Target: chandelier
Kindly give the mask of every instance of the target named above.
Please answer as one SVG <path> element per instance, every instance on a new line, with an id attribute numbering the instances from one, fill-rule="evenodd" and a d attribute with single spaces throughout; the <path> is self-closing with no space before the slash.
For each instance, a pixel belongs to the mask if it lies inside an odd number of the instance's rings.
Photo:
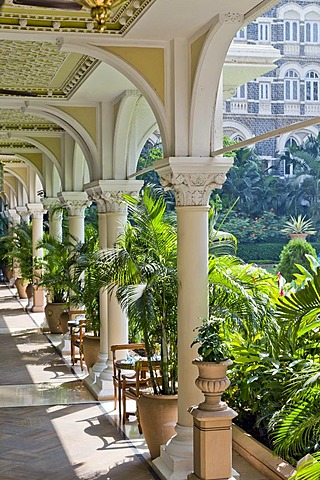
<path id="1" fill-rule="evenodd" d="M 86 7 L 91 9 L 91 15 L 93 20 L 97 22 L 99 31 L 101 32 L 105 30 L 106 24 L 110 19 L 112 15 L 112 9 L 121 5 L 128 2 L 128 0 L 80 0 L 80 3 Z"/>

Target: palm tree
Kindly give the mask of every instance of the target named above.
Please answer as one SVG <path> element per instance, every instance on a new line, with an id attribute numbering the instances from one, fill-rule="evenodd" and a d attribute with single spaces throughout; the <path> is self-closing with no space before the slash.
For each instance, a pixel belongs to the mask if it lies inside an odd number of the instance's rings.
<path id="1" fill-rule="evenodd" d="M 177 265 L 177 236 L 175 227 L 166 219 L 166 204 L 162 197 L 155 198 L 151 190 L 147 186 L 139 200 L 126 195 L 130 219 L 123 234 L 116 243 L 115 248 L 105 251 L 101 257 L 106 263 L 104 280 L 110 291 L 116 289 L 117 297 L 122 307 L 127 310 L 131 328 L 140 331 L 145 343 L 154 393 L 172 394 L 176 393 L 177 371 L 177 300 L 178 288 Z M 158 384 L 152 370 L 152 358 L 156 348 L 156 344 L 160 344 L 161 354 L 162 386 Z"/>

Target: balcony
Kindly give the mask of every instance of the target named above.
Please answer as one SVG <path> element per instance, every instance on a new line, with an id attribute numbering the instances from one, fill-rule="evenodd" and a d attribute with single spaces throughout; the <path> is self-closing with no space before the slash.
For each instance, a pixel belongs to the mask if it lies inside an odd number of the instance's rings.
<path id="1" fill-rule="evenodd" d="M 248 112 L 248 105 L 247 100 L 237 100 L 235 99 L 230 101 L 230 105 L 231 113 L 235 113 L 244 114 Z"/>
<path id="2" fill-rule="evenodd" d="M 300 115 L 300 103 L 292 104 L 288 103 L 287 105 L 285 102 L 284 107 L 284 115 L 289 115 L 293 116 Z"/>

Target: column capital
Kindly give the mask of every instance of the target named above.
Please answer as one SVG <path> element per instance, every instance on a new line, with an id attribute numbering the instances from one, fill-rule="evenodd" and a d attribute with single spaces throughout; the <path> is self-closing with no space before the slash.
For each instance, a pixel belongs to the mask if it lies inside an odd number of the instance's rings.
<path id="1" fill-rule="evenodd" d="M 175 193 L 177 206 L 207 206 L 212 189 L 221 188 L 226 179 L 226 173 L 232 165 L 233 161 L 232 157 L 170 157 L 155 162 L 154 166 L 160 177 L 162 185 L 166 188 L 171 188 Z"/>
<path id="2" fill-rule="evenodd" d="M 80 216 L 84 217 L 85 209 L 91 205 L 91 201 L 88 199 L 88 195 L 84 192 L 60 192 L 56 195 L 61 204 L 67 208 L 70 216 Z"/>
<path id="3" fill-rule="evenodd" d="M 15 209 L 8 209 L 9 216 L 11 217 L 13 224 L 17 225 L 18 224 L 20 223 L 21 217 Z"/>
<path id="4" fill-rule="evenodd" d="M 99 213 L 117 213 L 126 212 L 127 207 L 123 197 L 124 193 L 135 197 L 139 192 L 143 185 L 143 181 L 135 180 L 98 180 L 84 186 L 89 198 L 97 203 Z"/>
<path id="5" fill-rule="evenodd" d="M 43 203 L 29 203 L 27 204 L 26 204 L 28 211 L 32 216 L 35 219 L 43 219 L 43 215 L 45 212 L 45 210 L 42 204 Z"/>
<path id="6" fill-rule="evenodd" d="M 58 220 L 62 220 L 63 213 L 62 211 L 63 205 L 62 207 L 61 203 L 57 197 L 47 197 L 41 199 L 41 203 L 42 203 L 46 211 L 50 212 L 49 213 L 50 218 L 54 218 Z"/>
<path id="7" fill-rule="evenodd" d="M 18 213 L 22 220 L 28 223 L 29 222 L 30 212 L 29 212 L 27 207 L 25 206 L 17 206 L 16 209 L 17 213 Z"/>

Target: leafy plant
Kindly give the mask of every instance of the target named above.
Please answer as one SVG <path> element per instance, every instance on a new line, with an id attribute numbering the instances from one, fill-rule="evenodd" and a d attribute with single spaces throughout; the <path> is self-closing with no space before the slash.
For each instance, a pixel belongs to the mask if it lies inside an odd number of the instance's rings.
<path id="1" fill-rule="evenodd" d="M 145 344 L 153 388 L 155 393 L 172 394 L 176 393 L 177 373 L 177 299 L 178 289 L 177 264 L 177 235 L 175 227 L 169 222 L 166 216 L 166 206 L 163 197 L 155 198 L 150 188 L 146 187 L 142 196 L 138 200 L 129 196 L 125 196 L 128 207 L 130 220 L 127 224 L 124 234 L 119 237 L 114 249 L 108 250 L 101 255 L 105 265 L 104 281 L 110 290 L 114 290 L 122 307 L 127 310 L 131 329 L 139 332 Z M 161 360 L 162 384 L 160 385 L 153 374 L 152 359 L 158 343 L 161 347 Z"/>
<path id="2" fill-rule="evenodd" d="M 70 305 L 80 308 L 84 307 L 86 314 L 86 331 L 92 331 L 97 337 L 100 332 L 100 301 L 99 296 L 100 290 L 103 286 L 103 271 L 105 267 L 99 258 L 98 253 L 99 248 L 98 241 L 98 232 L 93 223 L 88 223 L 85 228 L 85 244 L 78 243 L 74 247 L 72 258 L 70 281 L 71 294 L 70 297 Z"/>
<path id="3" fill-rule="evenodd" d="M 38 281 L 38 285 L 45 287 L 50 296 L 50 300 L 55 303 L 66 303 L 69 298 L 69 291 L 71 283 L 71 268 L 74 261 L 73 257 L 74 248 L 74 244 L 67 240 L 60 241 L 45 233 L 42 240 L 38 244 L 38 248 L 43 248 L 44 252 L 43 259 L 39 262 L 39 267 L 41 270 L 41 274 Z"/>
<path id="4" fill-rule="evenodd" d="M 208 319 L 204 319 L 202 325 L 198 327 L 196 327 L 197 335 L 191 345 L 191 347 L 196 344 L 200 344 L 197 351 L 200 356 L 202 361 L 207 362 L 213 362 L 218 363 L 229 358 L 230 354 L 230 350 L 223 327 L 223 319 L 213 316 Z"/>
<path id="5" fill-rule="evenodd" d="M 11 227 L 10 232 L 7 236 L 1 238 L 1 243 L 6 246 L 6 252 L 3 257 L 12 265 L 15 264 L 19 269 L 19 277 L 30 283 L 33 281 L 33 258 L 32 235 L 32 227 L 33 226 L 22 220 L 20 223 Z"/>
<path id="6" fill-rule="evenodd" d="M 310 243 L 307 242 L 300 239 L 294 239 L 290 240 L 288 244 L 284 246 L 280 256 L 280 261 L 278 267 L 278 269 L 286 280 L 287 282 L 291 282 L 294 278 L 294 274 L 299 273 L 299 271 L 297 264 L 304 266 L 308 270 L 310 271 L 310 265 L 306 255 L 310 255 L 316 258 L 317 255 L 315 250 Z"/>
<path id="7" fill-rule="evenodd" d="M 315 235 L 317 232 L 313 229 L 313 225 L 312 220 L 308 219 L 300 214 L 296 218 L 290 215 L 290 219 L 285 222 L 284 227 L 281 231 L 284 233 L 289 234 L 300 234 Z"/>

